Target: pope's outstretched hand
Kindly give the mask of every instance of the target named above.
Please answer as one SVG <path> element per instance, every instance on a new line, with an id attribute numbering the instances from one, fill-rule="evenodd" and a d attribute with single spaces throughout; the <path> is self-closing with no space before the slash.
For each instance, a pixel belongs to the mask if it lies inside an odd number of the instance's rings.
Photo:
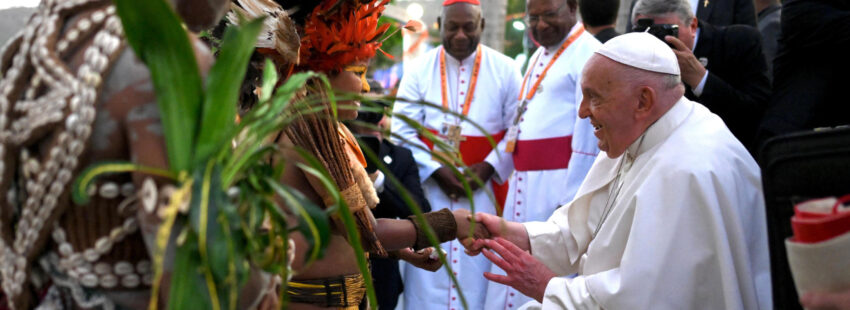
<path id="1" fill-rule="evenodd" d="M 489 239 L 484 241 L 485 245 L 488 249 L 483 249 L 482 253 L 492 262 L 506 272 L 506 275 L 501 275 L 488 272 L 484 272 L 484 277 L 491 281 L 507 285 L 536 300 L 541 303 L 547 286 L 549 282 L 556 274 L 526 251 L 523 250 L 511 242 L 500 237 L 495 239 Z"/>

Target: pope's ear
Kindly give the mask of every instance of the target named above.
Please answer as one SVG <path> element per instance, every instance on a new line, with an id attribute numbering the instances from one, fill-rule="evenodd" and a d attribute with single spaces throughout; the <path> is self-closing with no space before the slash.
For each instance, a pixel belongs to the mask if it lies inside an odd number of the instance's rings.
<path id="1" fill-rule="evenodd" d="M 638 90 L 639 93 L 638 98 L 638 104 L 635 111 L 635 117 L 639 119 L 645 118 L 651 115 L 654 109 L 658 99 L 657 94 L 653 88 L 646 86 L 641 86 Z"/>

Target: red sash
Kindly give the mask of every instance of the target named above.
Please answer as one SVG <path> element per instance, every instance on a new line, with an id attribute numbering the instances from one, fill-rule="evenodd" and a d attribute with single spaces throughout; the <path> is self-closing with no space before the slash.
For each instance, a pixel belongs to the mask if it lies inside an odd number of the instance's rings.
<path id="1" fill-rule="evenodd" d="M 517 141 L 516 150 L 512 153 L 513 157 L 514 165 L 516 171 L 533 171 L 563 169 L 567 168 L 572 154 L 571 143 L 572 136 L 565 136 L 553 138 L 529 140 L 521 140 Z"/>
<path id="2" fill-rule="evenodd" d="M 467 139 L 460 142 L 459 150 L 464 164 L 468 166 L 477 163 L 483 162 L 493 149 L 493 148 L 486 136 L 463 136 Z M 496 206 L 497 214 L 501 216 L 503 207 L 505 202 L 508 191 L 508 182 L 500 184 L 491 179 L 494 195 L 498 204 Z M 419 139 L 425 143 L 429 150 L 433 150 L 434 143 L 430 140 L 419 134 Z M 491 136 L 497 145 L 504 137 L 506 132 L 502 131 Z M 426 129 L 436 136 L 439 136 L 439 132 L 430 128 Z"/>

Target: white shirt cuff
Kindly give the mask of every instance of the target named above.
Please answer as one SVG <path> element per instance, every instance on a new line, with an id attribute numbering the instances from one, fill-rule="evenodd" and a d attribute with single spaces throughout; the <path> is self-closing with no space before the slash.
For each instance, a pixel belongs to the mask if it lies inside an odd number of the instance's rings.
<path id="1" fill-rule="evenodd" d="M 709 73 L 707 69 L 706 71 L 700 82 L 693 90 L 694 95 L 698 97 L 700 97 L 703 91 L 705 84 L 707 80 L 707 77 Z"/>

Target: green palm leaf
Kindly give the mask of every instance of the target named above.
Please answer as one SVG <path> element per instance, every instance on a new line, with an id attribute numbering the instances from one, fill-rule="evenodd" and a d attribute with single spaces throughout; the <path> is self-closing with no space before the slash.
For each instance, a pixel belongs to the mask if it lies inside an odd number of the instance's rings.
<path id="1" fill-rule="evenodd" d="M 164 130 L 170 169 L 176 172 L 190 169 L 198 124 L 197 116 L 201 111 L 201 107 L 203 92 L 200 74 L 187 34 L 183 29 L 179 18 L 164 0 L 147 1 L 127 0 L 114 0 L 116 11 L 122 22 L 126 38 L 138 57 L 147 65 L 153 82 Z"/>
<path id="2" fill-rule="evenodd" d="M 235 127 L 236 114 L 240 88 L 245 76 L 255 40 L 262 28 L 263 19 L 256 19 L 249 22 L 243 22 L 239 28 L 231 27 L 226 30 L 222 43 L 217 61 L 212 67 L 206 80 L 205 101 L 201 108 L 202 116 L 195 151 L 195 162 L 202 162 L 218 151 L 229 151 L 230 138 Z"/>

